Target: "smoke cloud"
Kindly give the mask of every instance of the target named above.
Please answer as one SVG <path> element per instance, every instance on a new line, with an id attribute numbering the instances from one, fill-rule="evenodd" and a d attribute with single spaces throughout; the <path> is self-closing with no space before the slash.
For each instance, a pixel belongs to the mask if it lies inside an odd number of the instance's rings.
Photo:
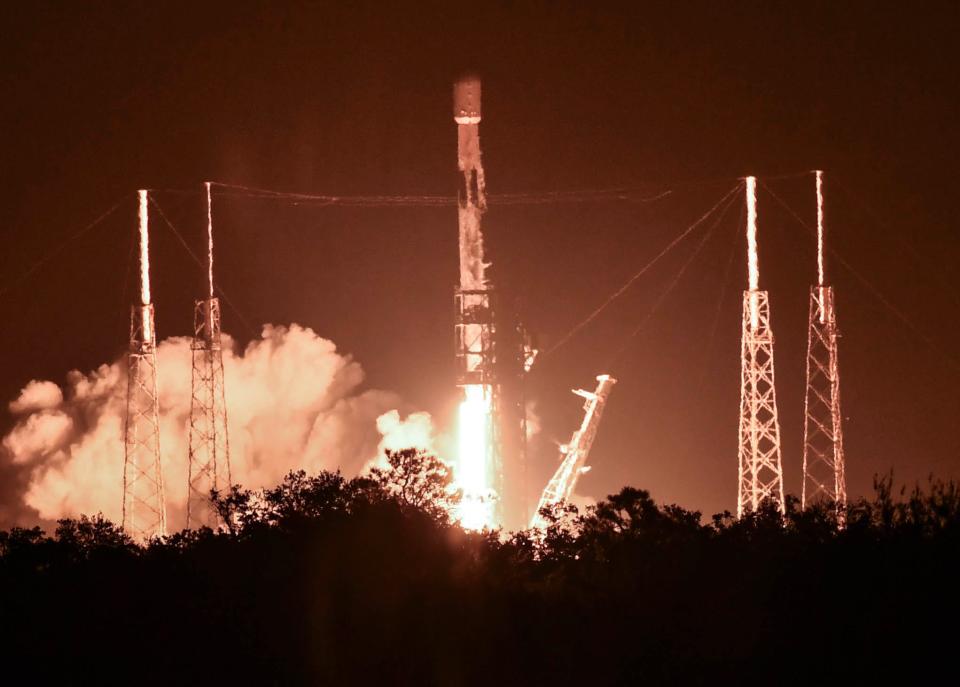
<path id="1" fill-rule="evenodd" d="M 232 340 L 224 336 L 224 367 L 233 481 L 251 489 L 276 484 L 289 470 L 341 470 L 350 477 L 375 463 L 385 449 L 418 448 L 433 450 L 433 425 L 428 412 L 400 417 L 401 400 L 395 393 L 361 388 L 365 376 L 360 364 L 336 350 L 336 346 L 306 327 L 265 325 L 260 338 L 250 343 L 242 352 L 235 352 Z M 20 508 L 9 502 L 0 511 L 0 518 L 22 522 L 0 522 L 0 526 L 25 523 L 25 512 L 34 512 L 34 519 L 46 520 L 100 512 L 118 523 L 121 517 L 126 366 L 123 358 L 88 373 L 70 372 L 63 388 L 50 381 L 31 381 L 8 407 L 16 422 L 2 441 L 0 474 L 16 474 Z M 191 370 L 190 339 L 176 336 L 158 345 L 159 397 L 163 472 L 170 529 L 182 527 L 185 521 Z"/>
<path id="2" fill-rule="evenodd" d="M 376 423 L 377 429 L 382 437 L 377 450 L 377 456 L 366 467 L 387 467 L 386 451 L 397 451 L 409 448 L 417 448 L 432 452 L 436 452 L 432 419 L 429 413 L 425 412 L 412 413 L 405 419 L 401 419 L 399 410 L 392 410 L 378 417 Z"/>

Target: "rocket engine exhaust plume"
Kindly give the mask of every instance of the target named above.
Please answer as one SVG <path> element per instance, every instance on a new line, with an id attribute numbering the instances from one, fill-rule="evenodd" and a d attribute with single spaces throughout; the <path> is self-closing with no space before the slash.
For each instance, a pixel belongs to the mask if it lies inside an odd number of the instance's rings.
<path id="1" fill-rule="evenodd" d="M 757 243 L 757 214 L 756 177 L 749 175 L 746 179 L 747 228 L 748 262 L 749 290 L 754 293 L 759 287 L 759 273 Z M 759 324 L 758 302 L 756 297 L 751 293 L 750 304 L 750 313 L 751 329 L 756 330 Z"/>
<path id="2" fill-rule="evenodd" d="M 467 529 L 477 530 L 495 527 L 494 510 L 496 495 L 492 487 L 492 429 L 491 402 L 489 386 L 477 384 L 464 387 L 465 398 L 460 404 L 458 418 L 458 460 L 456 472 L 456 484 L 464 492 L 457 516 L 462 526 Z"/>

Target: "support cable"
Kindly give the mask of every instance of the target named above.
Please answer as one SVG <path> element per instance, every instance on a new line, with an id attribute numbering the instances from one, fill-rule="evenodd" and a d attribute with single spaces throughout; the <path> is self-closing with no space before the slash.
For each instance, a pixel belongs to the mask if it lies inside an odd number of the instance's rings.
<path id="1" fill-rule="evenodd" d="M 702 389 L 707 376 L 716 342 L 716 336 L 721 318 L 723 305 L 729 285 L 731 270 L 737 249 L 741 245 L 737 239 L 740 235 L 740 228 L 744 226 L 745 207 L 741 206 L 739 219 L 734 226 L 734 236 L 731 242 L 730 251 L 721 281 L 721 288 L 708 339 L 703 371 L 697 386 L 698 391 Z"/>
<path id="2" fill-rule="evenodd" d="M 659 310 L 666 299 L 676 287 L 689 267 L 700 253 L 724 218 L 727 212 L 737 199 L 736 195 L 730 197 L 726 204 L 718 215 L 715 222 L 710 226 L 693 251 L 658 297 L 649 310 L 630 334 L 624 338 L 623 343 L 610 360 L 605 369 L 611 369 L 619 362 L 620 358 L 629 347 L 633 339 L 637 336 L 647 323 Z"/>
<path id="3" fill-rule="evenodd" d="M 151 203 L 165 223 L 178 239 L 183 247 L 196 264 L 206 270 L 206 265 L 193 251 L 189 246 L 185 239 L 168 218 L 151 194 L 150 199 Z M 215 286 L 216 290 L 246 328 L 255 335 L 259 334 L 258 330 L 251 325 L 225 292 L 220 284 L 215 282 Z"/>
<path id="4" fill-rule="evenodd" d="M 222 196 L 292 201 L 296 204 L 314 204 L 322 206 L 371 207 L 397 207 L 401 206 L 424 207 L 440 207 L 455 206 L 458 202 L 456 196 L 418 195 L 360 195 L 356 196 L 295 193 L 210 181 L 210 185 L 224 190 L 217 193 Z M 499 205 L 525 205 L 611 201 L 636 202 L 643 203 L 656 201 L 673 194 L 673 190 L 665 190 L 652 195 L 637 188 L 613 188 L 605 189 L 528 193 L 492 194 L 486 197 L 489 203 Z"/>
<path id="5" fill-rule="evenodd" d="M 611 295 L 605 301 L 571 329 L 554 345 L 542 353 L 541 357 L 551 354 L 561 347 L 595 319 L 614 301 L 622 295 L 642 276 L 713 214 L 722 205 L 732 197 L 742 188 L 743 182 L 740 182 L 726 193 L 705 213 L 678 235 L 655 256 Z"/>
<path id="6" fill-rule="evenodd" d="M 853 276 L 857 279 L 876 300 L 890 311 L 898 320 L 915 334 L 933 350 L 943 357 L 951 366 L 960 372 L 960 362 L 944 351 L 937 342 L 925 333 L 901 310 L 886 297 L 881 290 L 857 270 L 832 246 L 827 246 L 828 253 Z M 761 183 L 764 188 L 790 215 L 797 222 L 815 236 L 816 229 L 803 220 L 794 210 L 765 184 Z"/>
<path id="7" fill-rule="evenodd" d="M 925 266 L 928 261 L 922 257 L 915 247 L 903 238 L 901 231 L 897 231 L 893 226 L 880 212 L 876 210 L 861 197 L 838 179 L 835 175 L 831 175 L 831 183 L 843 194 L 860 207 L 862 211 L 878 225 L 890 230 L 887 235 L 893 238 L 899 246 L 903 248 L 916 262 Z M 960 305 L 960 300 L 956 293 L 955 285 L 948 282 L 940 271 L 923 269 L 924 276 L 931 278 L 940 286 L 941 292 L 947 295 L 955 305 Z"/>
<path id="8" fill-rule="evenodd" d="M 72 243 L 80 238 L 99 225 L 117 210 L 130 194 L 125 194 L 113 204 L 110 208 L 95 219 L 66 238 L 45 255 L 39 258 L 20 275 L 10 282 L 0 290 L 0 297 L 4 296 L 34 274 L 43 266 L 66 249 Z"/>

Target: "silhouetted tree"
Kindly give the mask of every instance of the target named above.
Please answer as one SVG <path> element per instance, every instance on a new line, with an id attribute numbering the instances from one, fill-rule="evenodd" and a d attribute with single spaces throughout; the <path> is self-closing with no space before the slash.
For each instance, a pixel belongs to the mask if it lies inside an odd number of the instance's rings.
<path id="1" fill-rule="evenodd" d="M 275 487 L 255 491 L 238 487 L 212 497 L 226 525 L 221 532 L 200 528 L 140 545 L 100 516 L 61 520 L 51 536 L 33 528 L 0 532 L 0 651 L 9 654 L 8 666 L 30 665 L 33 682 L 66 684 L 163 683 L 440 685 L 689 684 L 793 680 L 782 666 L 803 666 L 830 681 L 881 682 L 891 677 L 885 656 L 911 667 L 914 677 L 952 651 L 953 635 L 935 629 L 959 610 L 960 495 L 956 484 L 939 482 L 894 493 L 890 475 L 877 479 L 877 496 L 850 503 L 841 528 L 833 504 L 817 503 L 804 510 L 791 498 L 783 515 L 772 502 L 738 519 L 726 512 L 705 520 L 698 512 L 657 504 L 646 490 L 626 488 L 583 510 L 563 504 L 549 510 L 543 532 L 465 532 L 448 518 L 458 499 L 448 467 L 433 455 L 409 449 L 387 454 L 385 466 L 352 480 L 336 472 L 291 472 Z"/>
<path id="2" fill-rule="evenodd" d="M 453 488 L 453 476 L 449 467 L 436 456 L 417 449 L 406 449 L 398 451 L 386 451 L 387 468 L 376 467 L 371 470 L 371 479 L 383 490 L 396 498 L 406 506 L 427 512 L 439 519 L 446 519 L 461 499 L 461 492 Z"/>

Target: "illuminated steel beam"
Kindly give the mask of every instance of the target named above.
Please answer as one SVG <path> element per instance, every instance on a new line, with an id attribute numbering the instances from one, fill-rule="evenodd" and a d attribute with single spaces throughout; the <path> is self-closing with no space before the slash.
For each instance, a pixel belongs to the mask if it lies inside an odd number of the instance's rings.
<path id="1" fill-rule="evenodd" d="M 825 285 L 825 270 L 823 257 L 824 225 L 822 172 L 816 171 L 818 219 L 817 241 L 818 271 L 818 284 L 810 287 L 804 426 L 802 507 L 820 500 L 835 505 L 841 518 L 847 501 L 840 401 L 840 388 L 837 341 L 838 335 L 833 287 Z"/>

